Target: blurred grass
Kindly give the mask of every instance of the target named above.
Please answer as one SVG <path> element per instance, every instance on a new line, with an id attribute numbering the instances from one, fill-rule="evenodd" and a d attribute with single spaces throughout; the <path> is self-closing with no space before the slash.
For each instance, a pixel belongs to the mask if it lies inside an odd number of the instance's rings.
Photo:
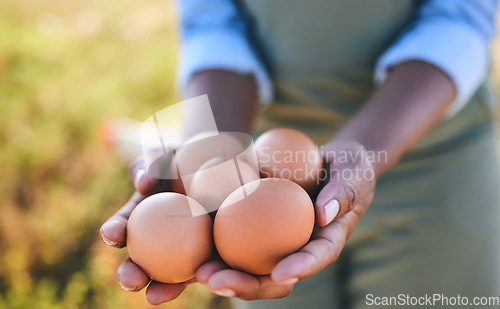
<path id="1" fill-rule="evenodd" d="M 178 41 L 174 8 L 171 0 L 123 1 L 3 0 L 0 4 L 0 201 L 2 212 L 0 220 L 0 308 L 149 308 L 142 293 L 127 293 L 115 283 L 114 273 L 126 253 L 103 245 L 98 236 L 98 229 L 102 222 L 127 200 L 132 191 L 127 179 L 126 166 L 96 139 L 96 129 L 103 120 L 119 117 L 129 117 L 141 120 L 176 100 L 174 93 L 174 80 Z M 208 290 L 194 285 L 177 300 L 164 306 L 168 308 L 204 308 L 217 306 Z M 500 77 L 499 61 L 494 57 L 493 74 Z M 494 55 L 500 54 L 498 39 L 493 46 Z"/>
<path id="2" fill-rule="evenodd" d="M 148 308 L 143 292 L 129 293 L 122 290 L 115 281 L 114 272 L 127 252 L 106 247 L 97 236 L 101 223 L 127 200 L 132 191 L 127 179 L 126 165 L 96 140 L 96 129 L 103 120 L 122 116 L 143 119 L 168 104 L 175 102 L 174 81 L 178 41 L 173 1 L 121 1 L 5 0 L 0 2 L 0 202 L 2 213 L 0 220 L 0 308 Z M 195 286 L 166 308 L 202 308 L 210 305 L 211 293 Z"/>

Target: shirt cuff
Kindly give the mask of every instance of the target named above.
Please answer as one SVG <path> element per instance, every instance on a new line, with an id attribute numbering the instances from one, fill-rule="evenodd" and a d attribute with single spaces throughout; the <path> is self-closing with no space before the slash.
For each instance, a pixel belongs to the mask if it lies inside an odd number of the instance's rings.
<path id="1" fill-rule="evenodd" d="M 259 100 L 261 104 L 266 105 L 271 102 L 273 95 L 272 85 L 269 77 L 265 69 L 255 55 L 246 38 L 239 33 L 228 29 L 203 33 L 193 34 L 185 38 L 182 43 L 181 54 L 177 84 L 181 93 L 184 94 L 187 84 L 192 76 L 199 71 L 211 69 L 221 69 L 235 72 L 244 75 L 253 75 L 257 84 Z"/>
<path id="2" fill-rule="evenodd" d="M 377 84 L 382 83 L 387 77 L 388 71 L 397 64 L 410 60 L 420 60 L 433 64 L 447 74 L 454 82 L 457 94 L 455 101 L 448 109 L 446 117 L 450 118 L 457 113 L 464 107 L 486 77 L 489 64 L 489 50 L 488 45 L 482 37 L 476 31 L 464 24 L 457 23 L 441 17 L 426 19 L 425 23 L 419 23 L 409 30 L 392 46 L 382 55 L 376 63 L 374 77 Z"/>

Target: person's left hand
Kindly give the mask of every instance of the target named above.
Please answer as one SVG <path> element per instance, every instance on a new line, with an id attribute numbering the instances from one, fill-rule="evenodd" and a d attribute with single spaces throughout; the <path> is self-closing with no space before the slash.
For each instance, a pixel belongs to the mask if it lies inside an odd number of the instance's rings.
<path id="1" fill-rule="evenodd" d="M 145 163 L 142 158 L 139 158 L 129 166 L 129 179 L 136 190 L 128 202 L 102 225 L 100 232 L 102 239 L 107 245 L 118 248 L 122 248 L 126 246 L 126 228 L 129 217 L 136 206 L 147 197 L 156 193 L 168 191 L 172 191 L 172 182 L 166 179 L 158 179 L 148 175 Z M 195 282 L 195 278 L 182 283 L 172 284 L 162 283 L 157 281 L 151 280 L 139 266 L 132 261 L 129 256 L 119 267 L 116 272 L 116 277 L 118 282 L 123 289 L 133 292 L 136 292 L 146 288 L 146 297 L 148 302 L 152 305 L 159 305 L 164 302 L 170 301 L 176 298 L 182 293 L 186 286 Z"/>
<path id="2" fill-rule="evenodd" d="M 297 252 L 286 257 L 275 267 L 270 275 L 262 276 L 256 276 L 230 268 L 221 261 L 211 261 L 204 264 L 197 270 L 196 277 L 199 283 L 207 285 L 216 294 L 229 297 L 236 297 L 246 300 L 269 299 L 286 297 L 292 290 L 297 281 L 313 276 L 337 260 L 347 240 L 359 219 L 367 209 L 373 199 L 375 186 L 375 176 L 372 164 L 368 160 L 365 149 L 357 143 L 348 143 L 338 142 L 327 151 L 323 151 L 324 160 L 330 171 L 329 181 L 321 191 L 316 199 L 315 208 L 316 222 L 319 228 L 315 229 L 309 242 Z M 333 161 L 341 155 L 343 160 Z"/>

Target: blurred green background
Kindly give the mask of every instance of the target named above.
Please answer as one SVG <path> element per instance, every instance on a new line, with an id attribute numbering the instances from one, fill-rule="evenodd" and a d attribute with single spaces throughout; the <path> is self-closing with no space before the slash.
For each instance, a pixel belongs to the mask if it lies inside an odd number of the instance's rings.
<path id="1" fill-rule="evenodd" d="M 125 160 L 98 138 L 99 127 L 102 140 L 102 123 L 107 119 L 128 117 L 140 120 L 176 101 L 174 83 L 178 41 L 174 2 L 155 0 L 144 1 L 50 0 L 1 0 L 0 5 L 0 201 L 2 212 L 0 220 L 0 308 L 148 308 L 143 292 L 129 293 L 122 290 L 115 281 L 114 273 L 127 251 L 109 248 L 102 243 L 98 235 L 99 226 L 128 199 L 132 191 L 127 179 Z M 166 304 L 165 308 L 203 308 L 218 307 L 218 301 L 206 288 L 193 285 L 176 301 Z M 494 55 L 500 54 L 499 42 L 495 40 Z M 499 75 L 498 64 L 494 62 L 493 75 Z"/>
<path id="2" fill-rule="evenodd" d="M 127 179 L 127 164 L 110 148 L 99 141 L 97 131 L 103 120 L 120 117 L 130 117 L 141 120 L 175 101 L 174 82 L 178 41 L 173 1 L 140 1 L 50 0 L 46 1 L 24 0 L 1 0 L 0 5 L 0 201 L 2 212 L 0 220 L 0 308 L 149 308 L 143 292 L 129 293 L 121 289 L 115 281 L 114 272 L 126 254 L 126 250 L 115 250 L 104 245 L 98 235 L 99 226 L 128 199 L 132 191 Z M 199 308 L 213 304 L 211 293 L 202 287 L 192 286 L 176 301 L 164 307 L 171 308 Z"/>

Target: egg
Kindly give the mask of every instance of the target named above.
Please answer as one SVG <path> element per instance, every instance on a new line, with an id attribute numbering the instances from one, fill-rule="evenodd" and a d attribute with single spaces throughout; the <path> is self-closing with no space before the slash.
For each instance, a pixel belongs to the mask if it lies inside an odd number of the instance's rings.
<path id="1" fill-rule="evenodd" d="M 235 190 L 241 186 L 252 181 L 259 179 L 258 171 L 243 161 L 236 159 L 224 161 L 224 159 L 219 157 L 208 161 L 200 167 L 198 171 L 193 175 L 187 195 L 193 198 L 201 204 L 209 213 L 217 210 L 225 199 Z"/>
<path id="2" fill-rule="evenodd" d="M 311 194 L 313 194 L 319 189 L 319 181 L 322 171 L 322 157 L 315 143 L 306 135 L 296 130 L 288 128 L 276 128 L 268 131 L 261 135 L 255 142 L 255 146 L 261 177 L 265 178 L 270 177 L 282 178 L 290 180 L 298 184 Z"/>
<path id="3" fill-rule="evenodd" d="M 223 260 L 231 267 L 256 275 L 264 275 L 269 274 L 279 261 L 298 250 L 307 243 L 312 233 L 314 225 L 314 210 L 312 202 L 306 191 L 297 184 L 286 179 L 268 178 L 253 181 L 237 189 L 224 200 L 216 215 L 214 225 L 214 239 L 217 250 Z"/>
<path id="4" fill-rule="evenodd" d="M 179 283 L 193 278 L 198 267 L 210 258 L 214 251 L 212 231 L 213 225 L 211 218 L 203 207 L 192 198 L 173 192 L 154 194 L 140 202 L 131 214 L 127 224 L 127 234 L 126 239 L 128 251 L 131 258 L 148 276 L 154 280 L 165 283 Z"/>
<path id="5" fill-rule="evenodd" d="M 173 166 L 171 167 L 183 181 L 172 181 L 173 191 L 180 193 L 185 193 L 190 186 L 191 179 L 194 173 L 206 162 L 214 158 L 221 157 L 226 160 L 237 157 L 244 153 L 245 147 L 235 134 L 227 132 L 202 132 L 192 137 L 175 150 L 175 160 L 172 161 Z"/>

